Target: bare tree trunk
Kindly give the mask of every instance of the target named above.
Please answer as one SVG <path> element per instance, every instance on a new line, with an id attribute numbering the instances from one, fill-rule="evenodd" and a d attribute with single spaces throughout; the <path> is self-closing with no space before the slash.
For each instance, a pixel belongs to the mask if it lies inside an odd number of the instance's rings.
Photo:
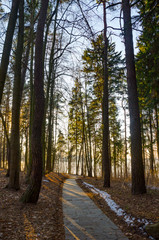
<path id="1" fill-rule="evenodd" d="M 88 172 L 88 176 L 89 174 L 89 156 L 88 145 L 88 141 L 86 129 L 85 127 L 85 158 L 86 168 Z"/>
<path id="2" fill-rule="evenodd" d="M 5 163 L 6 149 L 6 139 L 4 135 L 3 144 L 3 168 L 5 167 Z"/>
<path id="3" fill-rule="evenodd" d="M 102 160 L 104 168 L 104 187 L 110 187 L 110 171 L 109 146 L 109 119 L 108 112 L 109 107 L 108 100 L 108 70 L 107 61 L 108 61 L 107 57 L 108 45 L 107 30 L 106 11 L 106 3 L 104 0 L 103 2 L 104 28 L 104 82 L 103 101 L 102 107 L 103 113 L 103 133 L 102 152 Z"/>
<path id="4" fill-rule="evenodd" d="M 126 113 L 126 107 L 122 108 L 124 109 L 124 119 L 125 131 L 124 129 L 125 135 L 124 133 L 125 137 L 124 135 L 125 139 L 124 140 L 125 146 L 125 155 L 124 153 L 125 157 L 125 178 L 129 177 L 128 176 L 127 167 L 127 128 Z"/>
<path id="5" fill-rule="evenodd" d="M 2 145 L 0 141 L 0 169 L 2 166 L 2 162 L 1 164 L 2 156 L 2 150 L 1 145 Z"/>
<path id="6" fill-rule="evenodd" d="M 81 175 L 85 174 L 84 173 L 84 159 L 85 145 L 85 140 L 86 142 L 85 137 L 85 127 L 84 112 L 83 105 L 81 92 L 81 88 L 80 89 L 81 106 L 82 118 L 82 155 L 81 170 Z"/>
<path id="7" fill-rule="evenodd" d="M 133 41 L 132 34 L 131 17 L 129 0 L 123 0 L 122 2 L 123 6 L 124 26 L 125 47 L 126 55 L 127 78 L 128 88 L 128 98 L 129 104 L 130 118 L 130 122 L 131 144 L 131 151 L 132 183 L 132 194 L 141 194 L 146 192 L 144 173 L 143 163 L 142 158 L 142 149 L 141 134 L 140 119 L 139 108 L 137 90 L 136 75 L 134 58 Z"/>
<path id="8" fill-rule="evenodd" d="M 49 62 L 49 72 L 47 90 L 47 94 L 45 102 L 44 118 L 43 127 L 43 162 L 45 162 L 45 144 L 46 146 L 45 139 L 45 134 L 46 116 L 46 111 L 48 107 L 49 93 L 49 89 L 50 91 L 50 97 L 49 116 L 48 133 L 49 131 L 48 141 L 47 158 L 46 169 L 48 172 L 51 171 L 51 161 L 52 143 L 52 130 L 53 126 L 52 119 L 52 110 L 54 101 L 54 97 L 55 77 L 55 63 L 54 58 L 55 48 L 56 36 L 57 24 L 58 8 L 59 4 L 59 0 L 58 0 L 56 5 L 55 14 L 54 28 L 53 39 L 50 57 Z M 50 90 L 50 86 L 51 84 L 51 88 Z"/>
<path id="9" fill-rule="evenodd" d="M 114 177 L 116 180 L 116 166 L 117 160 L 116 147 L 115 138 L 114 140 L 114 150 L 113 148 L 114 152 L 113 154 L 114 156 L 113 155 L 114 160 Z"/>
<path id="10" fill-rule="evenodd" d="M 76 164 L 76 175 L 78 175 L 77 162 L 77 155 L 78 157 L 77 149 L 78 141 L 77 128 L 77 106 L 76 108 L 76 113 L 74 114 L 76 114 L 75 118 L 76 122 L 76 129 L 75 133 L 76 137 L 75 135 L 76 138 L 75 143 L 76 155 L 75 153 L 76 160 L 75 158 Z M 77 92 L 76 94 L 76 103 L 77 101 Z"/>
<path id="11" fill-rule="evenodd" d="M 72 158 L 72 154 L 74 147 L 73 145 L 70 150 L 69 148 L 68 151 L 68 174 L 71 174 L 71 168 Z"/>
<path id="12" fill-rule="evenodd" d="M 94 177 L 97 177 L 97 150 L 96 137 L 96 132 L 94 128 Z"/>
<path id="13" fill-rule="evenodd" d="M 57 96 L 57 101 L 56 112 L 54 111 L 55 119 L 55 127 L 54 124 L 53 125 L 53 134 L 55 132 L 54 138 L 53 151 L 53 171 L 54 169 L 54 168 L 57 158 L 56 141 L 57 143 L 57 126 L 58 112 L 58 106 L 59 96 Z M 52 109 L 54 110 L 55 110 L 56 109 Z M 54 129 L 55 128 L 55 131 Z"/>
<path id="14" fill-rule="evenodd" d="M 4 46 L 1 60 L 0 71 L 0 106 L 1 104 L 2 98 L 5 81 L 8 68 L 9 63 L 9 59 L 12 45 L 13 36 L 16 23 L 17 17 L 18 7 L 19 9 L 20 0 L 13 0 L 12 2 L 12 6 L 10 15 L 8 24 L 6 36 Z"/>
<path id="15" fill-rule="evenodd" d="M 24 2 L 25 1 L 21 0 L 19 8 L 19 25 L 18 40 L 16 53 L 15 68 L 15 74 L 13 92 L 12 116 L 12 120 L 11 141 L 11 153 L 10 172 L 10 176 L 8 187 L 17 190 L 20 188 L 19 178 L 20 164 L 20 114 L 21 94 L 21 69 L 22 63 L 21 65 L 22 59 L 23 49 L 24 29 Z"/>
<path id="16" fill-rule="evenodd" d="M 156 133 L 157 145 L 157 149 L 158 159 L 159 161 L 159 127 L 158 114 L 158 110 L 157 105 L 156 103 L 155 110 L 155 116 L 156 120 L 155 118 L 156 122 Z"/>
<path id="17" fill-rule="evenodd" d="M 32 150 L 31 152 L 32 143 L 31 138 L 32 134 L 32 130 L 34 114 L 34 95 L 33 78 L 33 72 L 34 54 L 34 26 L 35 8 L 35 0 L 33 0 L 31 3 L 31 12 L 30 29 L 30 45 L 31 47 L 30 52 L 31 57 L 30 62 L 30 108 L 29 125 L 29 159 L 27 171 L 26 177 L 26 181 L 27 183 L 29 182 L 32 169 Z"/>
<path id="18" fill-rule="evenodd" d="M 45 40 L 44 45 L 44 51 L 45 53 L 46 47 L 48 34 L 50 25 L 52 21 L 53 16 L 55 15 L 54 23 L 54 27 L 53 38 L 51 50 L 49 61 L 49 70 L 47 82 L 47 86 L 45 102 L 44 114 L 43 131 L 42 139 L 43 147 L 43 171 L 45 171 L 45 165 L 46 147 L 46 127 L 46 115 L 48 107 L 49 98 L 50 86 L 53 86 L 51 85 L 56 83 L 50 83 L 52 78 L 54 82 L 56 81 L 52 77 L 53 74 L 55 78 L 54 69 L 55 69 L 54 64 L 55 64 L 54 57 L 55 49 L 56 35 L 57 25 L 58 9 L 60 1 L 61 0 L 57 0 L 56 6 L 54 11 L 50 18 L 46 28 Z M 49 147 L 48 146 L 50 152 L 51 149 L 49 145 Z M 45 56 L 43 53 L 43 59 Z M 48 144 L 50 144 L 49 142 Z"/>
<path id="19" fill-rule="evenodd" d="M 143 161 L 144 171 L 145 173 L 145 140 L 144 131 L 143 122 L 143 118 L 142 109 L 141 111 L 141 132 L 142 146 L 142 157 Z"/>
<path id="20" fill-rule="evenodd" d="M 0 110 L 0 117 L 2 121 L 4 132 L 5 135 L 7 140 L 7 153 L 8 167 L 6 176 L 9 177 L 10 169 L 10 149 L 11 151 L 10 146 L 10 140 L 8 134 L 6 123 L 6 121 L 5 121 L 3 116 Z"/>
<path id="21" fill-rule="evenodd" d="M 24 166 L 25 173 L 27 171 L 28 167 L 28 130 L 29 130 L 27 126 L 25 133 L 25 137 L 26 141 L 25 144 L 26 151 L 25 152 L 25 168 Z"/>
<path id="22" fill-rule="evenodd" d="M 88 150 L 88 168 L 89 166 L 88 171 L 88 176 L 91 177 L 92 177 L 92 152 L 91 139 L 91 135 L 90 122 L 90 118 L 88 105 L 87 100 L 87 86 L 85 81 L 85 102 L 87 114 L 86 113 L 87 118 L 88 130 L 88 139 L 87 144 L 88 148 L 87 146 Z M 88 143 L 89 141 L 89 145 Z"/>
<path id="23" fill-rule="evenodd" d="M 42 152 L 42 130 L 43 120 L 44 110 L 44 106 L 43 73 L 43 40 L 45 21 L 46 20 L 48 4 L 49 0 L 41 0 L 41 5 L 38 23 L 35 47 L 35 71 L 34 80 L 35 102 L 35 109 L 33 125 L 32 138 L 32 151 L 33 167 L 30 184 L 27 189 L 23 196 L 21 197 L 21 201 L 25 203 L 36 203 L 38 200 L 41 187 L 43 165 Z"/>
<path id="24" fill-rule="evenodd" d="M 82 149 L 83 145 L 82 143 L 80 149 L 79 154 L 77 166 L 77 173 L 79 170 L 79 164 L 81 159 Z"/>
<path id="25" fill-rule="evenodd" d="M 52 113 L 54 108 L 53 107 L 53 103 L 54 99 L 53 98 L 54 92 L 55 78 L 55 74 L 53 74 L 52 84 L 51 87 L 50 100 L 49 113 L 49 117 L 48 132 L 49 136 L 48 137 L 48 142 L 47 157 L 46 168 L 47 172 L 50 172 L 51 170 L 51 161 L 52 145 L 52 135 L 53 129 L 52 125 L 53 127 L 52 115 L 53 115 Z"/>
<path id="26" fill-rule="evenodd" d="M 154 159 L 153 144 L 153 140 L 152 125 L 152 119 L 150 109 L 149 110 L 149 117 L 150 131 L 150 174 L 153 175 L 154 173 Z"/>

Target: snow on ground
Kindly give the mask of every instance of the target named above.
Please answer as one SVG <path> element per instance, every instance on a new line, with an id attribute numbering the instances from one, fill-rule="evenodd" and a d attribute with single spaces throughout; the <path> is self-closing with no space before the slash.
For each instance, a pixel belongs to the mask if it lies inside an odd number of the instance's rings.
<path id="1" fill-rule="evenodd" d="M 107 191 L 102 191 L 96 188 L 92 185 L 85 182 L 83 182 L 83 185 L 90 189 L 93 193 L 98 194 L 99 194 L 101 198 L 102 197 L 111 209 L 113 211 L 118 215 L 116 216 L 122 216 L 124 220 L 127 224 L 131 226 L 135 226 L 135 221 L 139 221 L 137 222 L 144 224 L 144 228 L 147 224 L 151 224 L 153 222 L 146 220 L 148 219 L 136 219 L 136 218 L 131 216 L 131 215 L 126 213 L 122 208 L 111 199 L 111 195 L 106 192 Z"/>
<path id="2" fill-rule="evenodd" d="M 146 185 L 146 188 L 159 191 L 159 187 L 150 185 Z M 131 187 L 131 183 L 127 183 L 127 185 Z"/>
<path id="3" fill-rule="evenodd" d="M 147 186 L 147 188 L 154 190 L 158 190 L 159 192 L 159 187 L 153 186 Z"/>

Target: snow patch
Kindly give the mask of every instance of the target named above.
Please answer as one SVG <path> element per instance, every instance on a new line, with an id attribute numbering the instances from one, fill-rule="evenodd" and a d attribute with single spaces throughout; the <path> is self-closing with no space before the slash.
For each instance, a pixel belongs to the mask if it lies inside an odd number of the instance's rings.
<path id="1" fill-rule="evenodd" d="M 147 186 L 147 188 L 154 190 L 158 190 L 159 192 L 159 187 L 153 186 Z"/>
<path id="2" fill-rule="evenodd" d="M 111 199 L 111 195 L 106 192 L 107 191 L 102 191 L 94 187 L 93 185 L 83 182 L 83 186 L 84 185 L 92 191 L 93 193 L 98 194 L 99 194 L 101 198 L 102 197 L 111 209 L 113 211 L 118 215 L 116 216 L 122 216 L 124 220 L 128 225 L 133 226 L 135 225 L 135 221 L 139 221 L 137 222 L 144 224 L 144 228 L 147 224 L 151 224 L 153 222 L 146 220 L 148 219 L 136 219 L 136 218 L 131 216 L 131 215 L 126 213 L 122 208 Z"/>
<path id="3" fill-rule="evenodd" d="M 49 180 L 45 180 L 44 178 L 43 182 L 51 182 Z"/>

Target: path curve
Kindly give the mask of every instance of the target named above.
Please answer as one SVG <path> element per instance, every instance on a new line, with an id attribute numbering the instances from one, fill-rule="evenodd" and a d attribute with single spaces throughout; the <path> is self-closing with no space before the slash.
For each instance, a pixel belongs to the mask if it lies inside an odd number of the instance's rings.
<path id="1" fill-rule="evenodd" d="M 77 184 L 75 179 L 67 179 L 64 184 L 63 189 L 63 211 L 64 215 L 65 235 L 65 240 L 75 240 L 73 239 L 80 240 L 128 240 L 117 226 L 103 213 Z"/>

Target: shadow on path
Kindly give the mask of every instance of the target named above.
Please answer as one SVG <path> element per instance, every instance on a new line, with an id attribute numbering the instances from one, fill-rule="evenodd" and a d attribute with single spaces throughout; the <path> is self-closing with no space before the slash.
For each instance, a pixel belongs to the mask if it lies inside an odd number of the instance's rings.
<path id="1" fill-rule="evenodd" d="M 77 184 L 74 176 L 73 179 L 67 179 L 64 184 L 63 189 L 63 211 L 64 215 L 65 235 L 66 240 L 95 240 L 128 240 L 117 226 L 103 213 Z"/>

